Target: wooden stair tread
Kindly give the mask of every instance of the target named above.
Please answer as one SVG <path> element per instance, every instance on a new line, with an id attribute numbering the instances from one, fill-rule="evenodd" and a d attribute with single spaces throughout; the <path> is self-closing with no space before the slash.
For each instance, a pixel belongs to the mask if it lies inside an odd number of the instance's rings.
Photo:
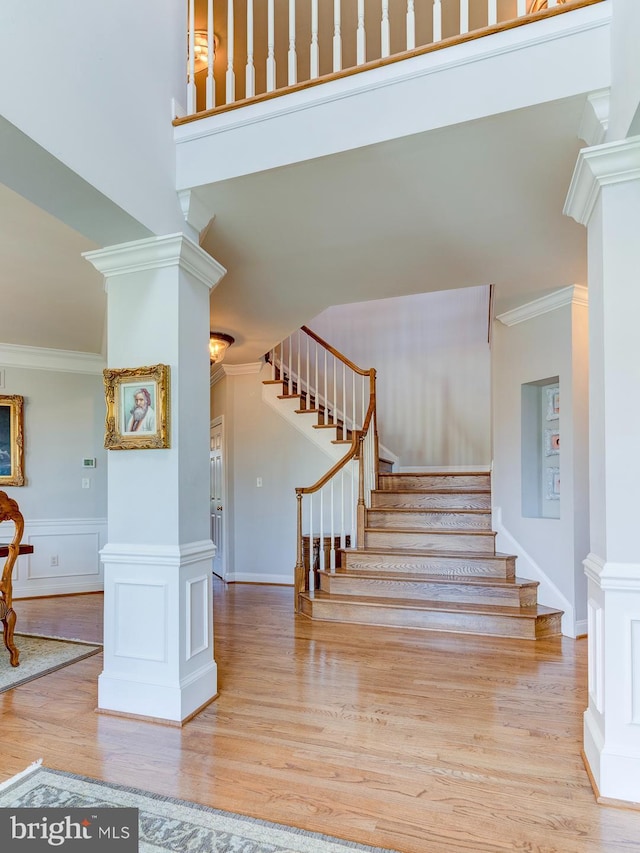
<path id="1" fill-rule="evenodd" d="M 329 423 L 317 424 L 312 425 L 314 429 L 325 429 L 329 428 L 342 429 L 343 427 L 342 423 L 338 422 L 327 422 Z"/>
<path id="2" fill-rule="evenodd" d="M 402 527 L 365 527 L 365 533 L 389 533 L 412 534 L 418 533 L 423 534 L 468 535 L 490 536 L 494 537 L 497 532 L 480 528 L 466 528 L 458 527 L 452 528 Z"/>
<path id="3" fill-rule="evenodd" d="M 325 409 L 311 408 L 304 408 L 302 409 L 296 409 L 295 412 L 297 414 L 323 414 Z"/>
<path id="4" fill-rule="evenodd" d="M 477 476 L 490 476 L 490 471 L 485 471 L 469 470 L 467 471 L 439 471 L 417 472 L 393 472 L 380 474 L 383 477 L 454 477 Z"/>
<path id="5" fill-rule="evenodd" d="M 302 394 L 281 394 L 283 395 L 278 395 L 278 399 L 291 399 L 302 398 Z"/>
<path id="6" fill-rule="evenodd" d="M 449 495 L 458 493 L 463 494 L 467 493 L 480 494 L 491 494 L 491 488 L 480 488 L 469 486 L 468 487 L 446 488 L 434 488 L 427 487 L 423 489 L 376 489 L 371 492 L 375 494 L 388 495 L 400 494 L 404 495 L 411 494 L 421 495 L 426 494 L 444 494 Z M 379 473 L 379 477 L 386 475 L 382 473 Z"/>
<path id="7" fill-rule="evenodd" d="M 475 558 L 482 559 L 515 559 L 515 555 L 499 552 L 492 554 L 488 554 L 485 552 L 475 552 L 470 550 L 462 552 L 458 551 L 432 551 L 428 549 L 383 548 L 377 547 L 371 548 L 339 549 L 347 554 L 357 556 L 366 555 L 393 556 L 414 556 L 418 557 L 431 556 L 435 558 L 450 558 L 454 560 L 458 560 L 462 557 L 471 559 Z M 377 531 L 382 528 L 376 528 Z"/>
<path id="8" fill-rule="evenodd" d="M 362 596 L 355 600 L 352 596 L 325 593 L 317 589 L 311 597 L 308 592 L 300 594 L 312 601 L 329 602 L 335 604 L 343 603 L 350 606 L 364 605 L 374 607 L 431 611 L 435 610 L 440 611 L 458 613 L 467 613 L 477 615 L 519 617 L 534 619 L 541 616 L 561 614 L 562 611 L 541 605 L 524 606 L 517 608 L 502 605 L 478 603 L 470 604 L 459 602 L 447 602 L 432 600 L 389 598 Z"/>
<path id="9" fill-rule="evenodd" d="M 287 384 L 286 380 L 280 379 L 273 379 L 269 380 L 263 380 L 262 384 L 268 385 L 277 384 Z"/>
<path id="10" fill-rule="evenodd" d="M 383 512 L 406 513 L 427 513 L 458 514 L 462 513 L 469 514 L 477 514 L 490 515 L 492 510 L 488 508 L 444 507 L 424 507 L 402 506 L 397 507 L 391 506 L 378 506 L 369 508 L 367 512 L 376 513 Z"/>
<path id="11" fill-rule="evenodd" d="M 531 586 L 539 586 L 539 582 L 531 579 L 515 577 L 511 578 L 504 578 L 489 576 L 463 575 L 450 576 L 415 572 L 375 572 L 364 569 L 352 569 L 336 568 L 335 572 L 331 572 L 327 569 L 320 569 L 319 574 L 331 575 L 331 577 L 367 579 L 388 581 L 436 583 L 441 584 L 461 584 L 478 585 L 497 588 L 519 588 Z"/>

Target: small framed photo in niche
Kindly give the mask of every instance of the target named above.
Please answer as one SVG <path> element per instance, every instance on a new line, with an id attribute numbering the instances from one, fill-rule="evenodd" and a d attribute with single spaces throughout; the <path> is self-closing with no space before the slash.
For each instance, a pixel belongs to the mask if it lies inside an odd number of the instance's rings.
<path id="1" fill-rule="evenodd" d="M 560 496 L 560 468 L 548 467 L 546 470 L 546 500 L 559 500 Z"/>
<path id="2" fill-rule="evenodd" d="M 553 420 L 559 418 L 560 412 L 560 397 L 559 386 L 546 389 L 547 401 L 547 407 L 546 420 Z"/>
<path id="3" fill-rule="evenodd" d="M 555 428 L 553 429 L 545 429 L 544 433 L 545 455 L 550 456 L 559 454 L 560 450 L 560 434 L 559 429 Z"/>

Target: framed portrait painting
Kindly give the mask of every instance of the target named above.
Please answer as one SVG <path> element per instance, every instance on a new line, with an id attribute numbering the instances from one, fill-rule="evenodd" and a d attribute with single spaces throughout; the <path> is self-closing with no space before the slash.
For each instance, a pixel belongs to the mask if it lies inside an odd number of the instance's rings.
<path id="1" fill-rule="evenodd" d="M 22 396 L 12 395 L 0 395 L 0 486 L 25 486 L 24 465 L 24 420 L 23 416 L 24 400 Z"/>
<path id="2" fill-rule="evenodd" d="M 107 369 L 103 371 L 106 403 L 105 447 L 112 450 L 169 448 L 169 369 L 167 365 L 158 364 L 150 366 L 137 368 Z"/>

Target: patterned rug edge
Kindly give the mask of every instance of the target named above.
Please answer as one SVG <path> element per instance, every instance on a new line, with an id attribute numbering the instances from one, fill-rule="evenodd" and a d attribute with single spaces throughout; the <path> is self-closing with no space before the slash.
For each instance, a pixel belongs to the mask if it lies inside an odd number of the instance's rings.
<path id="1" fill-rule="evenodd" d="M 72 640 L 65 638 L 33 634 L 22 634 L 16 633 L 16 637 L 24 636 L 44 640 L 51 640 L 57 642 L 62 642 L 74 645 L 81 645 L 87 647 L 87 651 L 83 654 L 78 655 L 69 660 L 66 660 L 38 672 L 16 680 L 5 686 L 0 686 L 0 694 L 63 668 L 99 653 L 103 651 L 103 645 L 79 640 Z M 19 672 L 19 666 L 14 671 Z"/>
<path id="2" fill-rule="evenodd" d="M 319 842 L 338 843 L 346 848 L 367 853 L 400 853 L 389 848 L 374 847 L 345 839 L 299 828 L 295 826 L 262 819 L 240 813 L 226 811 L 194 802 L 159 794 L 134 787 L 123 785 L 51 768 L 45 767 L 42 763 L 43 759 L 38 759 L 21 772 L 0 784 L 0 794 L 4 795 L 10 792 L 12 788 L 17 787 L 29 777 L 39 772 L 76 780 L 89 785 L 97 785 L 161 803 L 175 804 L 208 815 L 221 817 L 290 833 L 315 840 Z"/>

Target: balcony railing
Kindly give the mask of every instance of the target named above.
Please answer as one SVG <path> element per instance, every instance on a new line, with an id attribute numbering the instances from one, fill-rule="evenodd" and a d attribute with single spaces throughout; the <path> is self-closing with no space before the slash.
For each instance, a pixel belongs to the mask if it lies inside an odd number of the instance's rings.
<path id="1" fill-rule="evenodd" d="M 189 116 L 217 110 L 221 111 L 420 54 L 601 1 L 597 0 L 254 0 L 188 0 L 188 64 L 187 111 Z"/>

